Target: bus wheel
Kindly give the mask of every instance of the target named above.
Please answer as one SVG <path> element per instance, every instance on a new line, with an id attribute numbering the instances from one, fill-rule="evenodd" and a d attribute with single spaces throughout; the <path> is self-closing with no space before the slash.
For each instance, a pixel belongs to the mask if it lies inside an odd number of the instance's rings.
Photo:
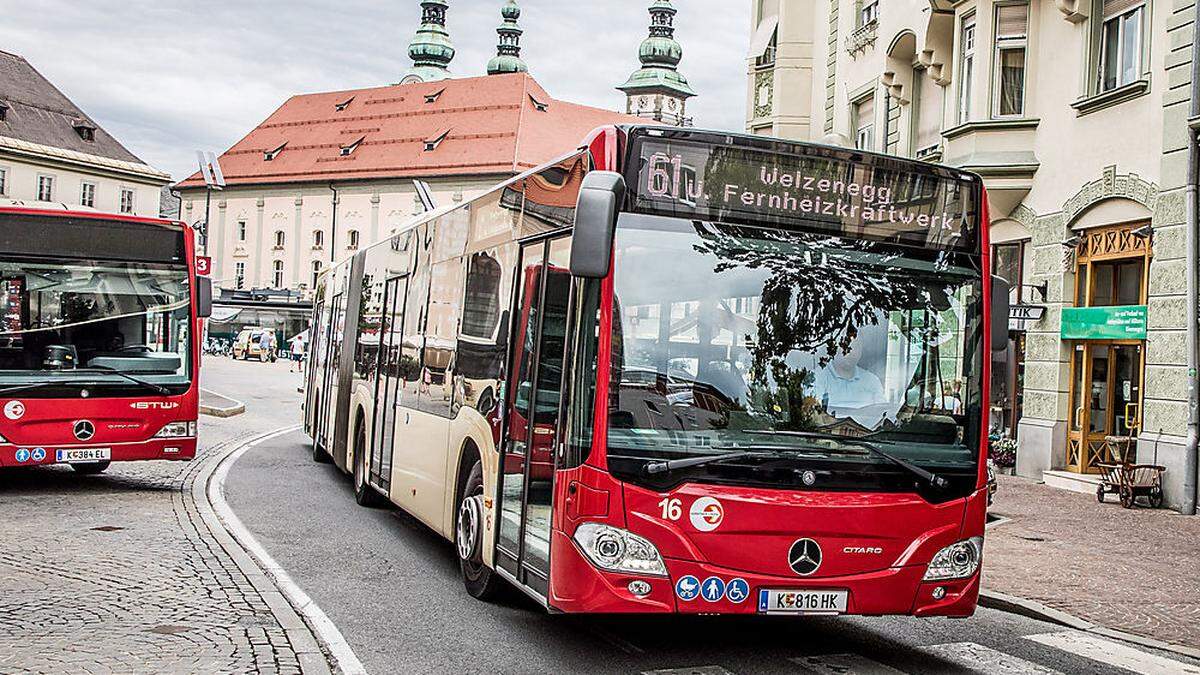
<path id="1" fill-rule="evenodd" d="M 381 495 L 367 482 L 366 459 L 366 441 L 365 426 L 359 421 L 354 448 L 354 458 L 353 473 L 355 500 L 360 506 L 369 507 L 379 506 L 382 502 Z"/>
<path id="2" fill-rule="evenodd" d="M 481 600 L 489 600 L 495 597 L 502 587 L 502 579 L 483 563 L 482 558 L 483 521 L 484 517 L 483 504 L 483 465 L 477 461 L 472 468 L 462 492 L 456 518 L 455 541 L 465 586 L 470 595 Z"/>
<path id="3" fill-rule="evenodd" d="M 103 473 L 110 465 L 110 461 L 102 461 L 100 462 L 72 464 L 72 469 L 76 472 L 82 475 L 93 475 Z"/>

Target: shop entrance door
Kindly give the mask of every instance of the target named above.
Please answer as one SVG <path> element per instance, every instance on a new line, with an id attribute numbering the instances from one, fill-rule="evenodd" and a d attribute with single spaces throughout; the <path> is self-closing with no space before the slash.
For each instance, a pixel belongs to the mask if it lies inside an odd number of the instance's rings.
<path id="1" fill-rule="evenodd" d="M 1135 438 L 1140 431 L 1143 376 L 1143 342 L 1105 342 L 1089 341 L 1076 344 L 1073 351 L 1071 404 L 1067 453 L 1067 469 L 1082 473 L 1094 473 L 1099 471 L 1097 464 L 1134 459 L 1132 454 L 1135 443 L 1109 443 L 1110 438 Z M 1124 456 L 1127 447 L 1129 454 Z"/>

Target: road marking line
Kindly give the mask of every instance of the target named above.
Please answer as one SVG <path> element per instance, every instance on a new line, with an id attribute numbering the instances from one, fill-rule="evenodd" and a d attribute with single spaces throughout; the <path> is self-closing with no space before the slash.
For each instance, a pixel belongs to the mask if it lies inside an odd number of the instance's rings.
<path id="1" fill-rule="evenodd" d="M 209 500 L 219 519 L 233 537 L 272 579 L 289 602 L 306 621 L 322 643 L 328 649 L 340 672 L 346 675 L 365 675 L 366 670 L 338 628 L 315 602 L 294 582 L 281 565 L 276 562 L 244 525 L 229 506 L 224 496 L 224 486 L 229 470 L 241 455 L 262 443 L 300 429 L 300 425 L 292 425 L 247 442 L 221 460 L 219 465 L 210 478 L 207 487 Z"/>
<path id="2" fill-rule="evenodd" d="M 698 665 L 694 668 L 665 668 L 661 670 L 642 670 L 642 675 L 733 675 L 732 671 L 720 667 L 720 665 Z"/>
<path id="3" fill-rule="evenodd" d="M 1024 636 L 1024 638 L 1038 643 L 1100 662 L 1147 675 L 1200 674 L 1200 667 L 1170 659 L 1143 651 L 1120 643 L 1082 632 L 1070 631 L 1060 631 L 1051 633 Z"/>
<path id="4" fill-rule="evenodd" d="M 847 653 L 818 656 L 797 657 L 789 659 L 809 672 L 830 675 L 905 675 L 901 671 L 858 654 L 851 654 Z"/>
<path id="5" fill-rule="evenodd" d="M 960 667 L 969 672 L 993 674 L 1038 674 L 1043 675 L 1060 674 L 1060 672 L 1020 658 L 971 642 L 961 642 L 921 647 L 918 651 Z"/>

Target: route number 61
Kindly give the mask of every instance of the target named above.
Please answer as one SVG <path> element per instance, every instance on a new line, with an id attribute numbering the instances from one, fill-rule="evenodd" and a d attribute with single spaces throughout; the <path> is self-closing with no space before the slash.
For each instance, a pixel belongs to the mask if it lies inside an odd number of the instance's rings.
<path id="1" fill-rule="evenodd" d="M 665 498 L 657 504 L 662 510 L 662 518 L 665 520 L 676 521 L 680 519 L 682 514 L 682 503 L 680 498 Z"/>

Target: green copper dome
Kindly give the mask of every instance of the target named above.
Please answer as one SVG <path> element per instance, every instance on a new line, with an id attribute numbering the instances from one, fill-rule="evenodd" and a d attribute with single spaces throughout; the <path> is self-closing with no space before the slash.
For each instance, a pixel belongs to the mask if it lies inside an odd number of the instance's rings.
<path id="1" fill-rule="evenodd" d="M 424 81 L 432 81 L 451 77 L 448 67 L 455 54 L 455 50 L 445 26 L 448 4 L 447 0 L 424 0 L 420 3 L 423 9 L 421 26 L 409 45 L 408 52 L 413 64 L 404 77 L 403 82 Z"/>
<path id="2" fill-rule="evenodd" d="M 515 0 L 508 0 L 501 11 L 503 22 L 497 29 L 499 40 L 497 48 L 497 56 L 490 60 L 487 66 L 487 71 L 489 75 L 520 72 L 527 72 L 528 68 L 520 57 L 520 37 L 524 33 L 517 23 L 522 11 Z"/>
<path id="3" fill-rule="evenodd" d="M 673 93 L 686 98 L 696 95 L 688 81 L 677 69 L 683 55 L 682 47 L 674 37 L 673 19 L 677 11 L 669 0 L 654 0 L 649 9 L 651 20 L 649 35 L 641 44 L 638 57 L 643 67 L 632 74 L 625 84 L 617 88 L 628 94 L 651 91 Z"/>

